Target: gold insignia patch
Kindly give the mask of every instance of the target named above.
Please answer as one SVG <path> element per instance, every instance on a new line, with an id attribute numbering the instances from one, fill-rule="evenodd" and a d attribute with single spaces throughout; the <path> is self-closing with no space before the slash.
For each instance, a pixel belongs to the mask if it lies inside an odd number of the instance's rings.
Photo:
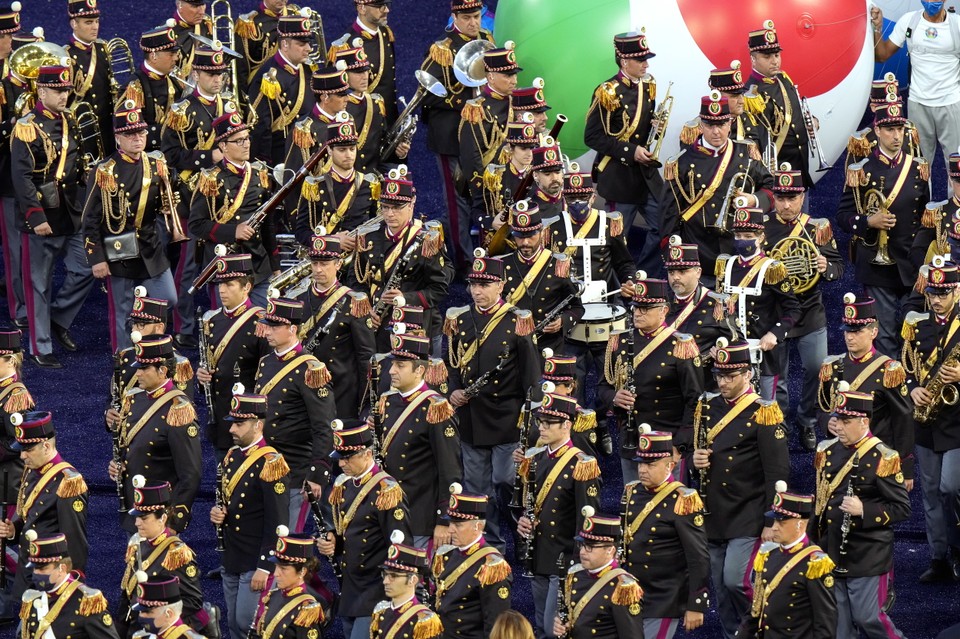
<path id="1" fill-rule="evenodd" d="M 641 607 L 639 603 L 632 603 L 628 608 L 629 614 L 635 616 L 639 615 L 641 611 Z"/>
<path id="2" fill-rule="evenodd" d="M 75 499 L 72 505 L 74 511 L 78 512 L 78 513 L 83 511 L 84 509 L 84 504 L 82 500 L 80 499 Z"/>
<path id="3" fill-rule="evenodd" d="M 193 425 L 189 425 L 187 429 L 187 433 L 189 437 L 195 437 L 197 436 L 199 431 L 198 430 L 197 426 Z"/>
<path id="4" fill-rule="evenodd" d="M 778 427 L 775 432 L 775 438 L 778 439 L 784 439 L 786 435 L 786 434 L 783 428 Z"/>
<path id="5" fill-rule="evenodd" d="M 373 329 L 372 319 L 370 319 L 368 318 L 365 323 L 366 323 L 367 328 Z"/>
<path id="6" fill-rule="evenodd" d="M 102 617 L 102 621 L 104 625 L 108 627 L 112 625 L 112 618 L 109 613 L 104 613 Z"/>
<path id="7" fill-rule="evenodd" d="M 307 631 L 307 638 L 310 639 L 317 639 L 319 635 L 319 631 L 315 628 L 313 628 Z"/>
<path id="8" fill-rule="evenodd" d="M 286 489 L 284 484 L 283 483 L 279 481 L 274 484 L 274 489 L 275 493 L 279 494 L 283 494 L 284 493 Z"/>
<path id="9" fill-rule="evenodd" d="M 833 576 L 828 574 L 824 577 L 823 582 L 825 586 L 829 588 L 834 586 L 834 578 Z"/>
<path id="10" fill-rule="evenodd" d="M 596 432 L 592 431 L 588 434 L 588 441 L 593 444 L 595 444 L 597 440 Z"/>
<path id="11" fill-rule="evenodd" d="M 783 292 L 789 292 L 790 290 L 790 286 L 789 282 L 785 281 L 781 283 L 780 287 Z"/>
<path id="12" fill-rule="evenodd" d="M 497 593 L 500 598 L 505 600 L 509 598 L 510 593 L 507 587 L 501 587 L 498 591 L 498 593 Z"/>
<path id="13" fill-rule="evenodd" d="M 455 430 L 452 426 L 448 426 L 444 431 L 444 435 L 449 438 L 453 437 L 457 434 Z"/>
<path id="14" fill-rule="evenodd" d="M 394 520 L 395 519 L 399 521 L 404 519 L 404 511 L 401 509 L 395 509 L 393 513 Z"/>
<path id="15" fill-rule="evenodd" d="M 594 486 L 590 486 L 587 490 L 587 495 L 591 497 L 593 497 L 597 496 L 598 492 L 597 486 L 593 485 Z"/>
<path id="16" fill-rule="evenodd" d="M 318 397 L 324 398 L 328 396 L 330 391 L 329 390 L 329 389 L 325 387 L 322 387 L 317 390 Z"/>
<path id="17" fill-rule="evenodd" d="M 702 514 L 696 514 L 693 520 L 695 525 L 699 527 L 703 526 L 704 521 L 703 516 Z"/>
<path id="18" fill-rule="evenodd" d="M 701 357 L 698 355 L 694 357 L 693 363 L 694 361 L 694 366 L 698 367 L 702 367 L 702 362 Z"/>
<path id="19" fill-rule="evenodd" d="M 904 481 L 904 476 L 902 472 L 898 472 L 895 476 L 895 479 L 897 483 L 903 483 Z"/>
<path id="20" fill-rule="evenodd" d="M 900 387 L 900 394 L 905 397 L 908 393 L 906 386 L 903 383 Z"/>
<path id="21" fill-rule="evenodd" d="M 186 569 L 185 568 L 185 573 L 188 577 L 192 578 L 196 577 L 197 573 L 197 569 L 196 566 L 192 565 L 188 565 Z"/>

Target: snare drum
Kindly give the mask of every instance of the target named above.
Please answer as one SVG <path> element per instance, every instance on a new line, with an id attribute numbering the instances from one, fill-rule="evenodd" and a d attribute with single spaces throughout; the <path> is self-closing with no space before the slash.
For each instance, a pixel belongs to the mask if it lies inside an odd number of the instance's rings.
<path id="1" fill-rule="evenodd" d="M 568 337 L 571 341 L 583 344 L 607 341 L 612 331 L 624 330 L 627 326 L 627 313 L 625 308 L 618 305 L 602 303 L 588 303 L 583 305 L 585 310 L 581 319 L 569 332 Z"/>

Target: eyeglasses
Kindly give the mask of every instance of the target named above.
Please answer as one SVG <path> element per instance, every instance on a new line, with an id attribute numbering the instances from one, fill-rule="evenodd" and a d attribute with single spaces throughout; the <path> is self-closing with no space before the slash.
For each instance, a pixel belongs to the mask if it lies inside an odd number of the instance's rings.
<path id="1" fill-rule="evenodd" d="M 577 542 L 578 549 L 587 550 L 585 551 L 591 552 L 600 549 L 613 547 L 613 544 L 605 543 L 585 542 Z"/>
<path id="2" fill-rule="evenodd" d="M 746 371 L 742 370 L 728 373 L 714 373 L 714 377 L 716 381 L 734 381 L 737 377 L 746 373 Z"/>
<path id="3" fill-rule="evenodd" d="M 250 136 L 235 140 L 227 140 L 227 143 L 231 144 L 235 144 L 238 146 L 245 146 L 250 144 L 251 141 Z"/>
<path id="4" fill-rule="evenodd" d="M 381 570 L 381 577 L 384 579 L 394 580 L 397 579 L 405 579 L 410 576 L 408 573 L 396 572 L 385 570 Z"/>
<path id="5" fill-rule="evenodd" d="M 951 289 L 935 289 L 937 290 L 929 291 L 926 293 L 929 297 L 939 299 L 943 299 L 953 295 L 954 291 Z"/>

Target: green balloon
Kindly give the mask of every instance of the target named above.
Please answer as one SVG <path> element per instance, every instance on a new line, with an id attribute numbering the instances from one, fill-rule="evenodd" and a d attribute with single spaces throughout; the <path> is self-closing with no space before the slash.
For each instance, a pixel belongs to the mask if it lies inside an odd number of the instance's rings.
<path id="1" fill-rule="evenodd" d="M 496 42 L 501 45 L 508 40 L 515 41 L 517 62 L 524 70 L 520 75 L 518 86 L 530 86 L 534 78 L 541 77 L 545 80 L 544 93 L 552 109 L 551 117 L 559 112 L 570 118 L 560 135 L 564 153 L 572 158 L 578 157 L 588 150 L 583 141 L 585 117 L 596 86 L 613 76 L 618 71 L 614 59 L 613 36 L 630 30 L 630 0 L 596 0 L 591 3 L 568 0 L 500 0 L 496 9 L 495 32 Z"/>

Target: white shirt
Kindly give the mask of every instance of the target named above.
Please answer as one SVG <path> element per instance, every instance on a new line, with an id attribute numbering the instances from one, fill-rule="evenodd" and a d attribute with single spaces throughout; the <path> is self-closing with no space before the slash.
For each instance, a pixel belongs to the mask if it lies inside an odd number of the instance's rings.
<path id="1" fill-rule="evenodd" d="M 939 23 L 928 22 L 922 15 L 912 34 L 909 52 L 911 61 L 910 100 L 929 107 L 945 106 L 960 102 L 960 58 L 953 51 L 954 45 L 950 27 L 950 20 L 955 20 L 960 18 L 947 13 L 947 19 Z M 905 46 L 907 29 L 912 18 L 916 12 L 907 12 L 897 21 L 889 38 L 890 42 L 899 47 Z"/>

